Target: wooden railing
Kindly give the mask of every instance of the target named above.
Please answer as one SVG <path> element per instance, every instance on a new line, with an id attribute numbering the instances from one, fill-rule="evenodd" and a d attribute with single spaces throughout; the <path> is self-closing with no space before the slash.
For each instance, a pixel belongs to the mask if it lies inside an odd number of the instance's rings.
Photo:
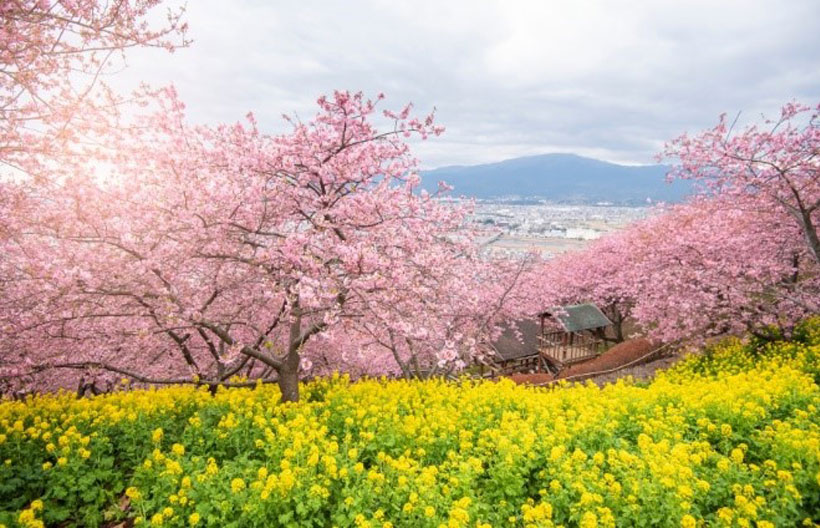
<path id="1" fill-rule="evenodd" d="M 541 353 L 560 364 L 565 365 L 592 358 L 600 354 L 603 348 L 603 342 L 593 337 L 585 335 L 557 331 L 543 334 L 539 337 Z"/>
<path id="2" fill-rule="evenodd" d="M 543 357 L 540 352 L 534 352 L 533 354 L 510 360 L 497 362 L 492 366 L 488 368 L 486 372 L 483 367 L 479 373 L 483 377 L 492 377 L 508 375 L 520 373 L 543 372 L 547 370 L 547 359 Z"/>

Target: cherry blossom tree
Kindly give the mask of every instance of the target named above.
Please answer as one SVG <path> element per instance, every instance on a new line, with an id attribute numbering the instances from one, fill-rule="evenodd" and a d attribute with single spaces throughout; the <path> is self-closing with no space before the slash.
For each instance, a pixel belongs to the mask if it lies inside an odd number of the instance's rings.
<path id="1" fill-rule="evenodd" d="M 414 193 L 419 180 L 404 136 L 441 133 L 431 117 L 411 118 L 409 105 L 399 112 L 383 112 L 393 127 L 381 133 L 370 122 L 378 103 L 344 91 L 319 100 L 320 113 L 308 124 L 293 120 L 291 133 L 271 138 L 259 132 L 253 119 L 232 126 L 192 127 L 185 124 L 183 106 L 169 90 L 159 111 L 138 125 L 107 136 L 97 155 L 103 166 L 72 167 L 57 177 L 20 183 L 29 199 L 30 214 L 18 217 L 4 244 L 9 280 L 4 287 L 4 367 L 6 379 L 44 380 L 60 369 L 81 370 L 86 377 L 112 372 L 146 383 L 227 383 L 236 375 L 279 382 L 284 400 L 298 399 L 298 375 L 306 366 L 302 359 L 319 355 L 309 347 L 318 335 L 341 335 L 346 328 L 363 332 L 379 316 L 385 333 L 409 337 L 409 327 L 435 334 L 441 326 L 431 325 L 439 316 L 454 328 L 441 335 L 442 347 L 425 349 L 439 364 L 464 361 L 476 343 L 456 336 L 464 301 L 443 305 L 436 282 L 453 278 L 437 271 L 456 264 L 465 278 L 482 262 L 470 253 L 472 245 L 463 210 L 424 193 Z M 486 306 L 485 296 L 476 294 L 467 301 Z M 453 300 L 459 295 L 458 288 L 447 290 Z M 459 343 L 459 354 L 452 354 L 452 343 Z"/>
<path id="2" fill-rule="evenodd" d="M 803 242 L 797 225 L 782 210 L 760 211 L 732 205 L 720 197 L 701 197 L 683 205 L 666 207 L 621 232 L 610 234 L 581 252 L 571 253 L 545 264 L 544 283 L 545 300 L 553 304 L 591 301 L 605 307 L 615 302 L 621 314 L 627 314 L 654 340 L 700 343 L 711 336 L 752 333 L 765 338 L 772 327 L 787 333 L 799 320 L 819 310 L 820 286 L 817 267 Z"/>
<path id="3" fill-rule="evenodd" d="M 723 200 L 701 199 L 691 204 L 674 209 L 654 219 L 641 228 L 652 237 L 652 241 L 636 251 L 637 263 L 626 278 L 633 286 L 637 301 L 632 313 L 652 335 L 664 340 L 684 340 L 697 341 L 713 335 L 754 333 L 764 337 L 771 325 L 786 331 L 803 318 L 819 310 L 820 286 L 817 279 L 817 267 L 809 256 L 796 225 L 778 211 L 751 211 L 741 208 L 728 208 Z"/>
<path id="4" fill-rule="evenodd" d="M 3 3 L 0 160 L 13 171 L 0 181 L 0 378 L 6 387 L 49 388 L 75 383 L 96 390 L 123 376 L 139 383 L 249 384 L 258 380 L 279 382 L 283 400 L 298 399 L 298 377 L 342 368 L 381 373 L 460 368 L 470 360 L 505 312 L 510 289 L 492 271 L 503 269 L 477 255 L 464 210 L 417 190 L 418 176 L 404 138 L 441 133 L 432 116 L 412 118 L 410 106 L 381 116 L 392 125 L 385 132 L 375 129 L 376 102 L 344 91 L 319 100 L 320 113 L 307 124 L 292 118 L 292 132 L 276 137 L 261 133 L 251 115 L 243 124 L 191 127 L 174 89 L 142 90 L 125 99 L 100 82 L 129 46 L 154 46 L 170 49 L 187 44 L 181 11 L 169 13 L 166 25 L 154 30 L 145 22 L 158 0 L 122 0 L 111 3 L 21 0 Z M 385 348 L 387 337 L 402 344 Z"/>
<path id="5" fill-rule="evenodd" d="M 678 162 L 670 173 L 670 177 L 694 179 L 704 184 L 706 191 L 723 197 L 730 201 L 743 203 L 745 207 L 763 211 L 774 208 L 784 210 L 798 227 L 808 249 L 809 257 L 820 263 L 820 240 L 816 231 L 820 218 L 820 103 L 813 107 L 795 103 L 790 103 L 783 106 L 779 120 L 766 120 L 761 127 L 755 124 L 737 132 L 724 114 L 714 128 L 693 137 L 684 134 L 667 145 L 663 156 Z"/>

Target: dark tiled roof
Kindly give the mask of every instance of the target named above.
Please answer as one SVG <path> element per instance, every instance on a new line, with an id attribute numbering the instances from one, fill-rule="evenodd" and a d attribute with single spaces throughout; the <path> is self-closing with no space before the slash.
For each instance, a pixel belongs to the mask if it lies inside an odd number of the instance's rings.
<path id="1" fill-rule="evenodd" d="M 504 361 L 512 360 L 534 355 L 538 353 L 538 338 L 540 331 L 540 326 L 538 322 L 534 320 L 522 320 L 508 324 L 501 335 L 492 343 L 492 347 L 500 357 Z M 518 333 L 515 330 L 517 327 Z"/>
<path id="2" fill-rule="evenodd" d="M 554 315 L 566 332 L 578 332 L 607 326 L 613 324 L 594 304 L 588 303 L 583 304 L 570 305 L 552 309 L 544 314 L 549 315 Z"/>

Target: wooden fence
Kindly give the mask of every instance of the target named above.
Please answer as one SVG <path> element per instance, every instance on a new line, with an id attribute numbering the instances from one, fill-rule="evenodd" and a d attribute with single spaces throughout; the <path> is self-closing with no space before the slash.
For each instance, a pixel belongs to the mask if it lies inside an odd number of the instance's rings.
<path id="1" fill-rule="evenodd" d="M 566 365 L 592 358 L 600 354 L 603 349 L 603 341 L 591 336 L 561 331 L 546 333 L 539 337 L 540 343 L 540 352 L 561 365 Z"/>

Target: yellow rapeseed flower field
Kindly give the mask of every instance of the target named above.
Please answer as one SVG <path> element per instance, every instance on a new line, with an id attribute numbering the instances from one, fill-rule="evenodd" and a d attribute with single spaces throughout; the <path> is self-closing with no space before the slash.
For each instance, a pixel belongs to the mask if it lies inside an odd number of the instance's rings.
<path id="1" fill-rule="evenodd" d="M 343 376 L 307 383 L 302 403 L 281 405 L 275 386 L 209 391 L 186 387 L 134 390 L 81 399 L 68 393 L 0 402 L 0 524 L 7 526 L 98 526 L 130 516 L 138 526 L 226 526 L 491 527 L 736 526 L 743 527 L 816 526 L 820 519 L 820 370 L 820 319 L 806 324 L 795 341 L 762 346 L 730 341 L 684 361 L 647 385 L 621 381 L 601 389 L 591 384 L 529 389 L 508 382 L 371 380 L 352 383 Z"/>

